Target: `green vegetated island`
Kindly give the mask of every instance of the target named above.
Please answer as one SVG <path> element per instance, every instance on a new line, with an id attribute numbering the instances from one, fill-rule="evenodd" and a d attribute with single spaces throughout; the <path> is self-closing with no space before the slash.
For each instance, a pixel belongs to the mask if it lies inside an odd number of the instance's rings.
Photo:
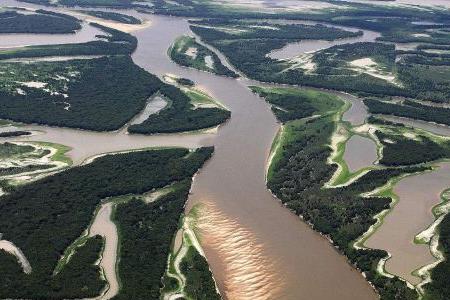
<path id="1" fill-rule="evenodd" d="M 253 87 L 254 91 L 272 105 L 272 110 L 283 125 L 272 149 L 273 155 L 267 176 L 268 186 L 287 207 L 300 216 L 315 229 L 330 237 L 333 243 L 349 260 L 356 267 L 365 273 L 366 278 L 375 286 L 382 299 L 416 299 L 420 296 L 417 291 L 408 287 L 405 282 L 395 276 L 390 278 L 380 274 L 377 268 L 379 261 L 389 255 L 383 250 L 366 249 L 360 246 L 360 238 L 378 220 L 374 217 L 393 205 L 392 182 L 401 176 L 430 170 L 433 166 L 427 163 L 450 157 L 450 145 L 447 140 L 419 134 L 414 136 L 415 140 L 405 137 L 403 127 L 393 124 L 379 123 L 372 119 L 377 126 L 376 135 L 383 144 L 383 154 L 379 167 L 371 169 L 355 180 L 351 181 L 352 173 L 340 179 L 348 184 L 334 184 L 332 177 L 342 160 L 342 153 L 337 155 L 331 165 L 328 160 L 337 149 L 332 149 L 332 137 L 338 126 L 345 126 L 349 130 L 347 123 L 341 121 L 344 103 L 333 96 L 320 92 L 287 88 L 267 88 Z M 424 286 L 425 296 L 429 299 L 443 299 L 447 289 L 443 275 L 447 267 L 447 262 L 443 262 L 431 272 L 432 281 Z M 380 192 L 369 194 L 380 188 Z M 445 236 L 441 242 L 446 243 Z"/>
<path id="2" fill-rule="evenodd" d="M 126 24 L 141 24 L 141 20 L 132 16 L 115 12 L 105 11 L 84 10 L 81 11 L 81 13 L 86 14 L 103 19 L 114 21 Z"/>
<path id="3" fill-rule="evenodd" d="M 214 127 L 222 123 L 230 117 L 230 112 L 222 107 L 207 107 L 195 106 L 191 97 L 179 88 L 163 82 L 156 76 L 147 72 L 134 64 L 129 55 L 134 51 L 137 45 L 136 38 L 128 34 L 93 23 L 108 34 L 95 41 L 77 44 L 34 46 L 0 51 L 0 58 L 7 59 L 31 57 L 91 55 L 102 55 L 98 58 L 61 61 L 36 62 L 30 63 L 0 61 L 0 69 L 2 73 L 0 80 L 0 118 L 26 123 L 34 123 L 101 131 L 118 130 L 145 108 L 149 98 L 157 93 L 162 94 L 170 104 L 157 114 L 151 116 L 141 124 L 133 124 L 127 129 L 131 133 L 148 134 L 182 132 Z"/>
<path id="4" fill-rule="evenodd" d="M 32 269 L 25 273 L 15 256 L 0 249 L 1 290 L 0 298 L 27 298 L 58 299 L 95 297 L 104 291 L 106 283 L 100 275 L 99 266 L 95 263 L 102 254 L 104 241 L 100 236 L 89 237 L 86 233 L 98 207 L 109 200 L 115 204 L 112 218 L 117 226 L 120 238 L 119 243 L 117 271 L 121 284 L 121 289 L 114 299 L 159 299 L 163 285 L 161 279 L 165 273 L 173 237 L 178 228 L 190 187 L 192 176 L 212 154 L 213 148 L 202 148 L 193 151 L 178 149 L 145 150 L 101 157 L 86 165 L 72 168 L 25 185 L 17 186 L 6 195 L 2 196 L 1 207 L 1 216 L 2 239 L 10 241 L 20 248 Z M 189 253 L 182 262 L 182 272 L 187 275 L 186 294 L 204 295 L 195 299 L 214 299 L 217 295 L 214 283 L 202 257 L 193 249 L 189 249 Z M 148 201 L 143 193 L 169 187 L 164 195 Z M 23 152 L 30 149 L 6 149 L 2 146 L 1 151 L 7 155 Z M 209 279 L 199 284 L 198 279 Z"/>
<path id="5" fill-rule="evenodd" d="M 215 73 L 215 74 L 233 77 L 237 77 L 238 75 L 223 65 L 217 55 L 211 50 L 195 41 L 195 38 L 188 36 L 180 36 L 174 43 L 169 50 L 169 54 L 172 60 L 178 64 L 183 66 L 190 67 L 200 70 Z"/>
<path id="6" fill-rule="evenodd" d="M 344 3 L 347 8 L 271 13 L 236 8 L 207 1 L 176 0 L 133 3 L 129 0 L 58 0 L 60 5 L 136 8 L 143 12 L 191 17 L 191 29 L 204 42 L 219 50 L 238 71 L 250 78 L 262 81 L 340 90 L 360 95 L 372 114 L 388 114 L 444 124 L 448 124 L 450 53 L 450 13 L 443 9 L 405 7 L 399 8 L 360 3 Z M 448 283 L 450 264 L 447 258 L 430 271 L 431 281 L 424 286 L 422 295 L 399 278 L 385 276 L 377 270 L 380 260 L 387 257 L 386 251 L 365 249 L 360 239 L 377 221 L 374 217 L 391 207 L 393 201 L 392 184 L 402 176 L 430 170 L 433 161 L 449 158 L 449 144 L 444 140 L 373 116 L 367 121 L 377 129 L 373 137 L 383 146 L 379 166 L 352 175 L 346 168 L 342 149 L 351 134 L 362 134 L 341 119 L 346 105 L 334 97 L 320 92 L 294 89 L 273 89 L 253 87 L 254 91 L 272 105 L 272 110 L 283 126 L 274 144 L 271 164 L 267 174 L 268 186 L 283 203 L 319 231 L 330 237 L 334 244 L 366 277 L 376 288 L 382 299 L 446 299 L 450 293 Z M 216 297 L 211 283 L 201 291 L 194 289 L 190 275 L 210 283 L 211 277 L 188 235 L 183 235 L 183 246 L 169 255 L 169 268 L 146 265 L 148 260 L 138 262 L 131 249 L 125 248 L 119 267 L 119 275 L 133 290 L 124 288 L 117 297 L 139 298 L 142 287 L 135 282 L 146 282 L 145 296 L 160 297 L 160 277 L 164 274 L 162 290 L 168 293 L 181 293 L 186 297 L 212 299 Z M 22 274 L 15 258 L 5 254 L 5 264 L 10 263 L 13 277 L 20 273 L 27 286 L 19 289 L 24 297 L 34 288 L 51 295 L 62 293 L 61 284 L 69 283 L 65 292 L 77 297 L 98 293 L 105 284 L 97 277 L 80 291 L 81 281 L 71 279 L 64 269 L 77 276 L 70 263 L 76 259 L 84 262 L 86 275 L 99 272 L 91 262 L 97 259 L 102 240 L 94 238 L 87 239 L 60 272 L 49 279 L 56 258 L 82 231 L 80 224 L 73 221 L 78 233 L 66 231 L 63 235 L 72 238 L 51 240 L 52 264 L 38 264 L 37 269 L 48 275 L 38 279 Z M 217 109 L 206 113 L 197 106 L 199 97 L 191 95 L 179 85 L 190 86 L 189 81 L 175 86 L 157 82 L 153 93 L 159 93 L 171 103 L 167 108 L 140 124 L 130 126 L 130 132 L 147 133 L 193 130 L 199 127 L 198 120 L 212 126 L 227 118 L 229 113 Z M 137 41 L 131 35 L 93 24 L 109 34 L 95 41 L 80 44 L 24 47 L 19 49 L 0 51 L 0 58 L 76 55 L 116 55 L 111 59 L 127 64 L 132 62 L 117 55 L 128 55 L 135 49 Z M 180 37 L 169 51 L 171 58 L 179 64 L 215 73 L 226 72 L 213 52 L 189 37 Z M 375 41 L 342 44 L 310 53 L 302 53 L 282 60 L 271 58 L 270 53 L 292 43 L 308 40 L 336 40 L 356 38 L 363 35 L 362 30 L 372 30 L 380 33 Z M 128 232 L 128 243 L 133 244 L 137 233 L 146 237 L 143 227 L 132 227 L 144 223 L 133 222 L 144 203 L 137 198 L 117 205 L 116 222 L 120 232 Z M 440 249 L 445 257 L 449 258 L 450 244 L 448 229 L 450 216 L 446 216 L 438 227 Z M 162 272 L 144 279 L 130 266 L 138 265 Z M 178 182 L 174 191 L 163 197 L 184 197 L 183 183 Z M 23 250 L 32 249 L 18 232 L 15 242 Z M 8 91 L 16 96 L 28 92 L 22 86 L 11 86 Z M 333 138 L 340 129 L 344 134 L 344 141 L 336 143 Z M 33 252 L 27 259 L 39 261 L 45 254 Z M 159 223 L 173 234 L 178 226 Z M 25 0 L 34 3 L 52 5 L 49 0 Z M 414 130 L 415 139 L 404 136 L 404 130 Z M 148 248 L 147 241 L 154 237 L 149 235 L 138 248 Z M 182 254 L 186 262 L 176 265 L 177 257 Z M 25 230 L 38 230 L 24 221 Z M 81 168 L 98 166 L 101 159 Z M 394 43 L 415 43 L 400 48 Z M 152 78 L 135 68 L 147 81 Z M 89 203 L 92 212 L 99 201 Z M 170 214 L 170 207 L 162 206 L 162 210 Z M 176 205 L 174 200 L 165 202 L 167 206 Z M 60 90 L 54 96 L 66 98 Z M 84 227 L 91 220 L 84 215 Z M 15 188 L 6 197 L 15 197 Z M 58 220 L 60 213 L 55 213 L 52 220 Z M 355 27 L 357 31 L 335 25 Z M 120 275 L 120 264 L 126 276 Z M 145 96 L 138 102 L 143 107 Z M 380 192 L 369 194 L 381 186 Z M 306 20 L 310 23 L 293 22 Z M 45 223 L 46 216 L 39 220 Z"/>
<path id="7" fill-rule="evenodd" d="M 81 29 L 80 21 L 73 17 L 66 15 L 44 10 L 29 11 L 18 9 L 15 10 L 11 9 L 6 10 L 0 10 L 0 34 L 9 33 L 27 33 L 44 34 L 73 33 L 80 29 Z"/>

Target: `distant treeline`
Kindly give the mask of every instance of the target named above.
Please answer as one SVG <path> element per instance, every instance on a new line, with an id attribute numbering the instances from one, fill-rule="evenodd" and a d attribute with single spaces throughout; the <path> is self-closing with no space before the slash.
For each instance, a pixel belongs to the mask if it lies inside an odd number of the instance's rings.
<path id="1" fill-rule="evenodd" d="M 84 10 L 80 11 L 80 12 L 103 19 L 116 21 L 117 22 L 128 24 L 141 24 L 140 20 L 132 16 L 124 14 L 114 12 L 106 11 L 100 11 Z"/>
<path id="2" fill-rule="evenodd" d="M 90 23 L 90 25 L 98 28 L 107 33 L 109 35 L 103 35 L 97 36 L 105 40 L 96 40 L 84 43 L 65 44 L 30 46 L 13 49 L 0 50 L 0 59 L 6 59 L 32 57 L 61 56 L 92 55 L 129 55 L 137 48 L 137 39 L 132 35 L 107 27 L 94 23 Z"/>
<path id="3" fill-rule="evenodd" d="M 8 131 L 4 132 L 0 132 L 0 137 L 4 138 L 7 137 L 15 137 L 27 135 L 31 135 L 31 132 L 27 131 Z"/>
<path id="4" fill-rule="evenodd" d="M 42 10 L 38 10 L 34 13 L 30 14 L 24 14 L 9 10 L 0 12 L 0 33 L 17 33 L 52 34 L 73 33 L 81 28 L 80 22 L 75 18 L 62 14 L 49 12 Z"/>
<path id="5" fill-rule="evenodd" d="M 382 114 L 393 115 L 432 122 L 435 122 L 441 124 L 450 125 L 450 109 L 443 108 L 430 106 L 421 104 L 410 100 L 406 100 L 401 104 L 391 103 L 384 101 L 380 101 L 374 98 L 368 98 L 364 100 L 365 105 L 369 108 L 369 112 L 373 114 Z"/>

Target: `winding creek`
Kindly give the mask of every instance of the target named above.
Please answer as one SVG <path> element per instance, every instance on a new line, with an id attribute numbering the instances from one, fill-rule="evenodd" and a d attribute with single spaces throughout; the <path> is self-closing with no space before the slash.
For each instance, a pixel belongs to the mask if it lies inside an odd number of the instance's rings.
<path id="1" fill-rule="evenodd" d="M 377 299 L 377 295 L 361 275 L 326 240 L 284 207 L 266 188 L 265 176 L 266 164 L 272 142 L 280 127 L 267 104 L 249 90 L 248 86 L 256 82 L 242 78 L 237 80 L 181 67 L 171 62 L 166 53 L 168 48 L 177 37 L 184 34 L 192 34 L 185 19 L 152 15 L 145 15 L 129 11 L 128 13 L 150 21 L 152 26 L 133 32 L 138 39 L 138 48 L 132 56 L 135 63 L 152 73 L 161 77 L 168 73 L 192 79 L 232 111 L 232 118 L 215 133 L 203 133 L 144 136 L 126 134 L 125 128 L 115 132 L 94 132 L 34 125 L 26 125 L 23 129 L 35 131 L 36 135 L 18 140 L 44 141 L 67 145 L 72 148 L 68 154 L 77 165 L 89 158 L 102 153 L 122 151 L 147 147 L 179 146 L 192 148 L 207 145 L 215 145 L 215 155 L 196 176 L 185 212 L 198 204 L 201 212 L 198 224 L 201 235 L 201 243 L 220 290 L 224 299 Z M 107 278 L 114 278 L 111 259 L 115 262 L 117 247 L 114 247 L 115 227 L 101 222 L 109 219 L 111 206 L 102 205 L 90 234 L 110 235 L 101 263 Z M 360 100 L 344 93 L 329 92 L 340 96 L 353 104 L 342 118 L 354 125 L 362 124 L 367 116 L 367 110 Z M 347 161 L 354 168 L 359 168 L 359 163 L 350 161 L 372 146 L 363 147 L 364 141 L 354 141 L 355 145 L 347 149 L 353 149 Z M 103 299 L 113 297 L 119 287 L 112 284 Z M 419 229 L 423 230 L 433 221 L 427 216 Z M 376 245 L 381 248 L 391 246 L 395 247 L 396 243 Z M 153 113 L 161 107 L 146 107 Z M 324 47 L 318 41 L 315 50 Z M 391 217 L 394 226 L 397 217 Z M 423 202 L 423 198 L 417 198 L 416 202 Z M 426 206 L 429 212 L 431 201 Z M 400 207 L 401 200 L 393 212 Z M 366 166 L 369 159 L 363 159 Z M 1 38 L 0 48 L 4 45 Z M 430 262 L 427 256 L 425 263 Z"/>

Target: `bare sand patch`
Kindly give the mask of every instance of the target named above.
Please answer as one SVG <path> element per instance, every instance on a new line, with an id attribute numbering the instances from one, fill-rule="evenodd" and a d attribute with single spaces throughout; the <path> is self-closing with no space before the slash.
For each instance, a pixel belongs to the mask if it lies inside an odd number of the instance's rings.
<path id="1" fill-rule="evenodd" d="M 349 62 L 349 64 L 352 68 L 354 70 L 363 73 L 365 73 L 374 77 L 382 79 L 390 82 L 394 82 L 396 78 L 395 77 L 392 73 L 381 70 L 381 69 L 377 63 L 371 58 L 362 58 L 360 59 L 354 60 Z"/>
<path id="2" fill-rule="evenodd" d="M 193 59 L 196 59 L 198 50 L 196 47 L 189 47 L 185 52 L 185 54 Z"/>

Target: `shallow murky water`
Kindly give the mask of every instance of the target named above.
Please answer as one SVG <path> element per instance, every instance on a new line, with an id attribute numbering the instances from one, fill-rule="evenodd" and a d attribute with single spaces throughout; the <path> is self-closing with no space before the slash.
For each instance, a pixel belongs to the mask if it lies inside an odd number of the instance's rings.
<path id="1" fill-rule="evenodd" d="M 108 203 L 102 204 L 90 228 L 89 236 L 99 235 L 103 237 L 105 242 L 100 265 L 103 270 L 106 279 L 108 283 L 109 287 L 106 293 L 99 298 L 103 299 L 110 299 L 116 295 L 119 289 L 119 285 L 116 272 L 116 268 L 118 243 L 118 235 L 116 225 L 111 219 L 114 202 L 109 202 Z"/>
<path id="2" fill-rule="evenodd" d="M 438 169 L 434 171 L 407 177 L 403 179 L 395 186 L 394 191 L 399 196 L 399 201 L 390 213 L 385 218 L 383 224 L 366 242 L 365 245 L 371 248 L 383 249 L 389 252 L 393 256 L 386 263 L 386 270 L 407 280 L 414 284 L 418 284 L 420 279 L 412 275 L 411 272 L 435 260 L 431 254 L 428 245 L 419 245 L 414 243 L 414 238 L 417 234 L 426 229 L 435 221 L 431 208 L 441 202 L 440 195 L 444 190 L 450 187 L 450 162 L 445 163 L 440 163 Z"/>
<path id="3" fill-rule="evenodd" d="M 363 31 L 363 35 L 358 37 L 346 38 L 336 40 L 332 41 L 320 40 L 304 40 L 299 42 L 291 43 L 280 49 L 274 50 L 268 54 L 269 57 L 275 59 L 289 59 L 302 54 L 315 52 L 324 49 L 329 48 L 333 46 L 341 45 L 349 43 L 364 42 L 374 42 L 376 38 L 382 36 L 378 33 L 373 31 L 365 30 L 360 30 Z M 355 31 L 355 28 L 344 27 L 340 26 L 331 26 L 334 27 L 341 28 L 345 30 Z"/>
<path id="4" fill-rule="evenodd" d="M 377 146 L 375 142 L 369 138 L 358 135 L 353 135 L 346 144 L 345 152 L 343 157 L 347 164 L 349 168 L 350 172 L 355 172 L 363 168 L 371 166 L 377 159 Z"/>
<path id="5" fill-rule="evenodd" d="M 99 29 L 92 26 L 86 23 L 82 23 L 82 28 L 75 33 L 71 34 L 0 34 L 0 49 L 5 48 L 12 48 L 17 47 L 37 45 L 60 44 L 80 43 L 85 42 L 91 41 L 96 39 L 96 35 L 104 34 L 104 32 Z"/>

